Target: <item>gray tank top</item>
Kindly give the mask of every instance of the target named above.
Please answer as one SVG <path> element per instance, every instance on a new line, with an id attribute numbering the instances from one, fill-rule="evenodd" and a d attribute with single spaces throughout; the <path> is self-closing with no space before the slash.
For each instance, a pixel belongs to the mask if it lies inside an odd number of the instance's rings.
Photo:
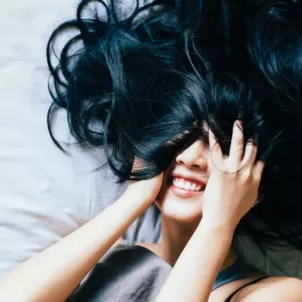
<path id="1" fill-rule="evenodd" d="M 66 300 L 69 302 L 129 302 L 141 302 L 154 301 L 172 269 L 172 267 L 162 259 L 144 247 L 132 245 L 119 245 L 107 254 L 95 267 L 83 284 L 75 290 L 73 294 Z M 244 278 L 251 274 L 258 273 L 255 269 L 239 260 L 233 265 L 223 270 L 218 275 L 213 290 L 230 282 Z"/>

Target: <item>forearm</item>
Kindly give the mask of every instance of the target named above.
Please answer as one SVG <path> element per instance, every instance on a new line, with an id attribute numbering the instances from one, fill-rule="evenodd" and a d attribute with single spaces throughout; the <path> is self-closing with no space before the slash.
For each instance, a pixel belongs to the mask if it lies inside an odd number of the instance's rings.
<path id="1" fill-rule="evenodd" d="M 204 221 L 199 225 L 177 261 L 170 275 L 155 302 L 177 302 L 190 301 L 207 302 L 217 275 L 229 250 L 232 240 L 233 234 L 233 230 L 218 225 L 214 226 Z"/>
<path id="2" fill-rule="evenodd" d="M 130 198 L 126 193 L 116 202 L 92 220 L 80 228 L 40 254 L 29 260 L 14 270 L 0 281 L 0 301 L 41 301 L 45 302 L 50 301 L 54 301 L 58 302 L 63 301 L 67 298 L 96 263 L 118 239 L 125 231 L 135 219 L 143 213 L 149 205 L 148 202 L 144 204 L 138 200 L 126 200 Z"/>

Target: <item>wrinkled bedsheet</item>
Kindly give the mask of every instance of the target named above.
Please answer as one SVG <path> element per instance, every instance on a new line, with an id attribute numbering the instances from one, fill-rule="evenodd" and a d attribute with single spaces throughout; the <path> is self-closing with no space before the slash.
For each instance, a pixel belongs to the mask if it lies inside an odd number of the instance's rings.
<path id="1" fill-rule="evenodd" d="M 74 16 L 77 1 L 71 0 L 29 0 L 16 2 L 0 1 L 0 136 L 0 277 L 17 265 L 54 243 L 88 221 L 123 193 L 126 184 L 116 184 L 116 180 L 107 166 L 96 172 L 92 172 L 105 162 L 101 150 L 85 151 L 75 147 L 68 148 L 70 155 L 66 155 L 53 144 L 47 131 L 46 114 L 51 101 L 47 90 L 48 73 L 46 63 L 45 48 L 47 40 L 52 30 L 62 21 Z M 135 222 L 125 236 L 130 240 L 154 240 L 153 232 L 142 223 Z M 63 142 L 72 142 L 67 127 L 65 112 L 58 112 L 54 122 L 54 130 L 57 138 Z M 151 214 L 150 219 L 154 222 L 156 217 Z"/>

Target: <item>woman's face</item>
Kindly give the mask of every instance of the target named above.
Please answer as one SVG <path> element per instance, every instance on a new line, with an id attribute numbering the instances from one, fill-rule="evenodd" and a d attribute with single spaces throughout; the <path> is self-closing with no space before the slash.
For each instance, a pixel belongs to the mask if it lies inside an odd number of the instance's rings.
<path id="1" fill-rule="evenodd" d="M 211 170 L 211 160 L 209 147 L 205 143 L 200 140 L 196 141 L 181 153 L 177 155 L 174 162 L 171 166 L 165 173 L 163 185 L 158 197 L 156 203 L 162 214 L 162 215 L 184 224 L 198 222 L 202 216 L 202 205 L 204 192 L 208 181 Z"/>

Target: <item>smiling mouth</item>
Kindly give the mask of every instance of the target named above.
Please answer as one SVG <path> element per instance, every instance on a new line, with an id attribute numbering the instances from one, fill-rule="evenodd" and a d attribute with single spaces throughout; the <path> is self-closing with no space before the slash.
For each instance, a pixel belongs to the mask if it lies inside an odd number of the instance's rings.
<path id="1" fill-rule="evenodd" d="M 189 181 L 183 178 L 175 177 L 172 179 L 172 183 L 174 187 L 184 190 L 189 191 L 195 192 L 199 192 L 204 191 L 206 186 L 205 185 L 203 186 L 193 181 Z"/>

